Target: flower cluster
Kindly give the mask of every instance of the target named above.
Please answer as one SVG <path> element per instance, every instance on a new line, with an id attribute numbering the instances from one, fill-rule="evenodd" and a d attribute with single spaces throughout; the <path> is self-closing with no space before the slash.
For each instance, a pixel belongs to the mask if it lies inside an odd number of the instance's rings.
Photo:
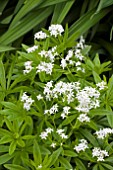
<path id="1" fill-rule="evenodd" d="M 50 128 L 45 129 L 45 131 L 41 132 L 40 136 L 42 140 L 43 139 L 47 139 L 48 135 L 52 133 L 50 132 L 53 132 L 53 129 L 49 127 Z"/>
<path id="2" fill-rule="evenodd" d="M 51 99 L 61 97 L 61 100 L 64 101 L 62 102 L 67 101 L 69 105 L 70 102 L 73 102 L 75 98 L 74 91 L 77 91 L 80 87 L 79 85 L 81 84 L 78 82 L 71 82 L 73 83 L 66 82 L 68 83 L 64 82 L 61 81 L 56 84 L 55 85 L 54 87 L 51 80 L 50 82 L 48 82 L 44 88 L 44 92 L 43 92 L 46 97 L 46 100 L 53 100 Z"/>
<path id="3" fill-rule="evenodd" d="M 77 93 L 76 97 L 79 103 L 80 104 L 76 107 L 74 108 L 80 112 L 83 112 L 88 113 L 90 109 L 99 107 L 100 106 L 99 104 L 99 100 L 100 92 L 94 88 L 90 87 L 86 86 L 88 87 L 86 87 L 83 89 L 77 92 Z"/>
<path id="4" fill-rule="evenodd" d="M 54 25 L 53 23 L 51 26 L 49 26 L 50 35 L 53 36 L 58 37 L 56 36 L 61 35 L 61 33 L 65 32 L 64 31 L 63 27 L 61 26 L 63 25 L 58 24 Z"/>
<path id="5" fill-rule="evenodd" d="M 102 139 L 106 138 L 109 134 L 113 134 L 113 129 L 109 128 L 103 128 L 105 129 L 100 129 L 100 130 L 95 132 L 95 133 L 97 136 L 97 138 Z"/>
<path id="6" fill-rule="evenodd" d="M 67 116 L 70 112 L 69 109 L 70 111 L 70 107 L 69 106 L 65 106 L 64 108 L 63 106 L 63 112 L 61 114 L 62 119 L 66 118 Z"/>
<path id="7" fill-rule="evenodd" d="M 85 114 L 80 114 L 78 118 L 77 118 L 80 122 L 84 123 L 82 122 L 90 122 L 90 118 L 86 115 L 88 114 L 83 113 Z"/>
<path id="8" fill-rule="evenodd" d="M 42 31 L 40 31 L 36 33 L 35 32 L 34 39 L 44 39 L 48 37 L 46 33 Z"/>
<path id="9" fill-rule="evenodd" d="M 53 65 L 50 61 L 50 63 L 42 62 L 36 67 L 37 69 L 36 73 L 45 72 L 47 73 L 45 74 L 50 74 L 51 75 L 53 67 Z"/>
<path id="10" fill-rule="evenodd" d="M 74 150 L 76 150 L 77 154 L 78 153 L 82 151 L 85 151 L 88 147 L 89 149 L 88 144 L 88 143 L 85 139 L 81 139 L 79 144 L 77 145 L 75 145 Z"/>
<path id="11" fill-rule="evenodd" d="M 26 74 L 30 72 L 33 68 L 31 64 L 32 64 L 32 61 L 28 61 L 24 63 L 25 69 L 24 71 L 23 69 L 23 73 Z"/>
<path id="12" fill-rule="evenodd" d="M 24 102 L 24 106 L 23 106 L 25 110 L 29 111 L 30 109 L 30 107 L 34 101 L 33 99 L 26 94 L 26 93 L 25 91 L 21 97 L 21 101 Z"/>
<path id="13" fill-rule="evenodd" d="M 57 129 L 55 132 L 52 128 L 48 127 L 50 128 L 45 129 L 45 131 L 41 132 L 40 137 L 42 138 L 40 139 L 45 139 L 46 140 L 49 134 L 51 134 L 53 132 L 57 134 L 58 134 L 61 139 L 67 139 L 68 137 L 69 136 L 64 133 L 64 129 Z M 55 142 L 54 141 L 54 143 L 55 143 Z M 53 143 L 52 142 L 52 144 L 53 144 Z M 53 147 L 53 146 L 52 145 L 52 147 Z"/>
<path id="14" fill-rule="evenodd" d="M 38 53 L 41 57 L 42 58 L 44 58 L 48 60 L 52 63 L 54 62 L 56 56 L 58 56 L 57 47 L 58 46 L 55 46 L 51 48 L 48 50 L 49 51 L 43 50 Z"/>
<path id="15" fill-rule="evenodd" d="M 31 53 L 38 49 L 38 53 L 40 57 L 41 55 L 41 60 L 38 66 L 36 67 L 37 71 L 36 73 L 44 72 L 51 75 L 53 70 L 54 65 L 56 60 L 55 59 L 58 59 L 59 61 L 60 63 L 59 65 L 64 69 L 69 66 L 70 67 L 75 67 L 73 68 L 77 70 L 75 71 L 80 71 L 85 72 L 85 70 L 82 66 L 82 62 L 84 59 L 84 57 L 82 53 L 82 50 L 85 45 L 84 46 L 85 41 L 81 35 L 80 41 L 77 44 L 76 48 L 72 49 L 71 49 L 67 52 L 66 56 L 64 55 L 60 61 L 59 58 L 59 57 L 57 58 L 57 56 L 62 55 L 57 52 L 57 46 L 52 46 L 54 47 L 47 49 L 49 50 L 44 50 L 42 46 L 40 44 L 39 46 L 35 45 L 34 46 L 27 49 L 27 52 L 30 53 Z M 49 25 L 48 33 L 42 32 L 44 31 L 40 31 L 36 33 L 35 32 L 34 39 L 39 40 L 43 40 L 54 35 L 56 39 L 57 37 L 57 36 L 62 34 L 64 31 L 62 25 L 58 24 L 54 25 L 53 23 L 50 27 Z M 30 72 L 32 70 L 30 69 L 26 69 L 22 71 L 26 74 Z"/>
<path id="16" fill-rule="evenodd" d="M 102 90 L 106 88 L 107 88 L 107 83 L 104 81 L 101 82 L 96 84 L 96 86 L 100 89 L 98 90 Z"/>
<path id="17" fill-rule="evenodd" d="M 49 110 L 45 110 L 44 113 L 44 114 L 48 114 L 49 116 L 49 114 L 52 115 L 54 115 L 57 111 L 58 113 L 58 104 L 56 104 L 52 106 Z"/>
<path id="18" fill-rule="evenodd" d="M 27 48 L 27 52 L 30 53 L 31 53 L 38 49 L 38 46 L 34 45 L 33 47 Z"/>
<path id="19" fill-rule="evenodd" d="M 97 157 L 97 161 L 104 161 L 104 157 L 108 157 L 109 155 L 107 151 L 105 150 L 101 150 L 100 148 L 96 147 L 92 150 L 92 155 L 93 157 Z"/>

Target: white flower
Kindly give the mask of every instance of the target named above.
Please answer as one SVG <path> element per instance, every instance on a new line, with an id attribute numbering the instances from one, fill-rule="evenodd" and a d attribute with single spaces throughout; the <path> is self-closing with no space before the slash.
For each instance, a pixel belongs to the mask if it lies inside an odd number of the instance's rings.
<path id="1" fill-rule="evenodd" d="M 41 169 L 42 168 L 42 164 L 40 164 L 39 166 L 38 164 L 38 169 Z"/>
<path id="2" fill-rule="evenodd" d="M 53 36 L 58 37 L 56 36 L 61 35 L 62 32 L 64 32 L 64 30 L 62 26 L 63 25 L 55 24 L 57 25 L 51 24 L 53 25 L 49 26 L 50 35 Z"/>
<path id="3" fill-rule="evenodd" d="M 56 104 L 52 106 L 49 111 L 51 115 L 56 113 L 57 111 L 58 113 L 58 104 Z"/>
<path id="4" fill-rule="evenodd" d="M 39 100 L 43 99 L 43 96 L 40 94 L 36 96 L 37 98 L 37 100 Z"/>
<path id="5" fill-rule="evenodd" d="M 70 111 L 70 107 L 69 106 L 65 106 L 64 108 L 63 106 L 63 114 L 62 112 L 61 116 L 63 120 L 70 112 L 69 109 Z"/>
<path id="6" fill-rule="evenodd" d="M 88 143 L 85 139 L 81 139 L 79 144 L 77 145 L 75 145 L 74 149 L 75 149 L 78 154 L 80 151 L 85 151 L 88 147 Z"/>
<path id="7" fill-rule="evenodd" d="M 78 118 L 77 119 L 81 122 L 90 122 L 90 118 L 86 115 L 88 114 L 80 114 Z"/>
<path id="8" fill-rule="evenodd" d="M 56 56 L 58 56 L 58 54 L 56 50 L 57 50 L 57 46 L 55 46 L 53 47 L 47 51 L 43 50 L 38 53 L 41 57 L 44 57 L 50 60 L 51 63 L 55 62 L 54 61 Z"/>
<path id="9" fill-rule="evenodd" d="M 64 129 L 57 129 L 56 133 L 58 133 L 62 139 L 67 139 L 68 137 L 66 134 L 65 136 Z"/>
<path id="10" fill-rule="evenodd" d="M 60 135 L 62 139 L 67 139 L 69 137 L 63 133 L 60 134 Z"/>
<path id="11" fill-rule="evenodd" d="M 73 55 L 73 50 L 69 50 L 67 55 L 65 59 L 66 61 L 70 61 L 70 57 L 71 59 Z"/>
<path id="12" fill-rule="evenodd" d="M 26 95 L 26 93 L 25 91 L 21 97 L 21 101 L 24 102 L 24 106 L 23 104 L 24 109 L 28 110 L 26 111 L 30 110 L 30 107 L 34 101 L 35 100 L 31 100 L 33 99 Z"/>
<path id="13" fill-rule="evenodd" d="M 28 61 L 24 63 L 25 69 L 24 71 L 23 69 L 23 73 L 26 74 L 30 72 L 33 68 L 31 65 L 32 63 L 32 61 Z"/>
<path id="14" fill-rule="evenodd" d="M 63 119 L 67 117 L 65 113 L 61 113 L 62 120 Z"/>
<path id="15" fill-rule="evenodd" d="M 46 74 L 50 74 L 51 75 L 54 64 L 50 63 L 42 62 L 36 67 L 37 69 L 37 73 L 45 71 L 43 72 L 46 72 Z"/>
<path id="16" fill-rule="evenodd" d="M 29 111 L 30 109 L 30 104 L 28 103 L 24 103 L 24 106 L 23 106 L 25 110 Z"/>
<path id="17" fill-rule="evenodd" d="M 57 147 L 56 146 L 56 143 L 54 141 L 50 146 L 53 148 Z"/>
<path id="18" fill-rule="evenodd" d="M 67 116 L 70 112 L 69 109 L 70 111 L 70 107 L 69 106 L 65 106 L 64 108 L 63 106 L 63 111 Z"/>
<path id="19" fill-rule="evenodd" d="M 85 40 L 82 35 L 80 38 L 80 40 L 76 47 L 77 48 L 83 49 L 84 47 Z"/>
<path id="20" fill-rule="evenodd" d="M 99 87 L 99 90 L 103 90 L 103 89 L 107 88 L 107 86 L 106 82 L 102 81 L 102 82 L 96 84 L 97 87 Z"/>
<path id="21" fill-rule="evenodd" d="M 66 60 L 63 58 L 62 58 L 60 66 L 64 69 L 67 65 Z"/>
<path id="22" fill-rule="evenodd" d="M 108 136 L 106 135 L 113 134 L 113 129 L 109 128 L 103 128 L 105 129 L 100 129 L 100 130 L 95 132 L 95 133 L 97 136 L 97 138 L 102 139 L 104 139 L 106 137 Z"/>
<path id="23" fill-rule="evenodd" d="M 47 139 L 48 135 L 48 133 L 44 131 L 43 133 L 42 131 L 40 135 L 41 139 Z"/>
<path id="24" fill-rule="evenodd" d="M 21 101 L 23 102 L 27 100 L 29 96 L 28 97 L 25 91 L 21 97 Z"/>
<path id="25" fill-rule="evenodd" d="M 35 32 L 34 39 L 44 39 L 48 37 L 46 33 L 42 31 L 40 31 L 36 33 Z"/>
<path id="26" fill-rule="evenodd" d="M 30 53 L 31 53 L 38 49 L 38 46 L 34 45 L 34 46 L 27 49 L 27 52 Z"/>
<path id="27" fill-rule="evenodd" d="M 80 66 L 81 64 L 81 62 L 79 61 L 75 63 L 76 66 Z"/>
<path id="28" fill-rule="evenodd" d="M 49 127 L 50 128 L 46 128 L 45 130 L 47 133 L 48 134 L 54 131 L 53 130 L 53 129 Z"/>
<path id="29" fill-rule="evenodd" d="M 57 129 L 56 133 L 57 132 L 60 136 L 64 131 L 64 129 Z"/>
<path id="30" fill-rule="evenodd" d="M 80 112 L 85 112 L 85 113 L 89 112 L 90 109 L 94 108 L 99 107 L 99 99 L 98 99 L 100 95 L 99 91 L 94 88 L 90 87 L 85 87 L 85 88 L 77 92 L 76 97 L 79 103 L 80 104 L 76 107 L 74 108 Z"/>
<path id="31" fill-rule="evenodd" d="M 93 157 L 97 157 L 97 161 L 104 161 L 104 157 L 108 157 L 109 155 L 107 151 L 105 150 L 101 150 L 100 148 L 96 147 L 92 150 L 92 155 Z"/>

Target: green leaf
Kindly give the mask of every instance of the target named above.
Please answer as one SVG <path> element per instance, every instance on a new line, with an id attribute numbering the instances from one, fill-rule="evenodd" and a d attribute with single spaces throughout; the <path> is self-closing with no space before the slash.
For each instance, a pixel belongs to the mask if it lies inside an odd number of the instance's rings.
<path id="1" fill-rule="evenodd" d="M 93 61 L 96 67 L 100 68 L 100 64 L 101 64 L 99 59 L 99 55 L 97 53 Z"/>
<path id="2" fill-rule="evenodd" d="M 68 13 L 74 2 L 74 0 L 70 0 L 72 1 L 63 2 L 65 3 L 60 3 L 56 4 L 52 19 L 51 23 L 54 23 L 61 24 L 67 13 Z"/>
<path id="3" fill-rule="evenodd" d="M 36 140 L 34 140 L 33 150 L 33 154 L 34 160 L 36 164 L 41 164 L 42 162 L 42 158 L 40 149 L 38 144 Z"/>
<path id="4" fill-rule="evenodd" d="M 75 40 L 81 36 L 79 35 L 82 35 L 90 28 L 94 25 L 109 12 L 111 9 L 107 8 L 107 9 L 102 10 L 96 15 L 94 15 L 96 10 L 96 9 L 91 10 L 86 13 L 70 27 L 69 31 L 69 35 L 70 35 L 68 40 L 67 43 L 69 43 L 73 41 L 74 40 Z M 91 17 L 93 14 L 94 16 L 91 18 Z"/>
<path id="5" fill-rule="evenodd" d="M 102 163 L 103 166 L 110 170 L 113 170 L 113 166 L 112 166 L 108 164 Z"/>
<path id="6" fill-rule="evenodd" d="M 78 156 L 74 151 L 68 150 L 64 150 L 64 154 L 65 156 L 74 157 Z"/>
<path id="7" fill-rule="evenodd" d="M 79 169 L 80 170 L 87 170 L 85 166 L 82 162 L 81 160 L 76 158 L 76 160 L 75 161 Z"/>
<path id="8" fill-rule="evenodd" d="M 51 161 L 51 164 L 50 162 L 49 166 L 50 168 L 53 164 L 54 166 L 54 164 L 57 160 L 59 156 L 62 151 L 62 148 L 57 149 L 54 153 L 53 151 L 53 153 L 50 157 Z"/>
<path id="9" fill-rule="evenodd" d="M 6 46 L 0 45 L 0 52 L 4 52 L 8 51 L 17 50 L 15 48 L 8 46 Z"/>
<path id="10" fill-rule="evenodd" d="M 93 70 L 93 74 L 95 82 L 96 83 L 98 83 L 102 81 L 99 75 L 94 71 Z"/>
<path id="11" fill-rule="evenodd" d="M 17 165 L 11 164 L 13 165 L 9 164 L 5 164 L 4 167 L 10 170 L 27 170 L 27 169 L 19 165 Z"/>
<path id="12" fill-rule="evenodd" d="M 26 2 L 22 7 L 13 20 L 10 26 L 11 29 L 11 27 L 15 27 L 15 26 L 19 21 L 19 20 L 27 14 L 29 13 L 27 12 L 29 12 L 34 8 L 37 6 L 39 6 L 42 1 L 43 3 L 43 0 L 33 0 L 35 1 L 30 0 L 28 1 L 26 1 Z"/>
<path id="13" fill-rule="evenodd" d="M 0 165 L 2 165 L 8 161 L 15 156 L 13 155 L 14 154 L 10 155 L 7 153 L 1 156 L 0 157 Z"/>
<path id="14" fill-rule="evenodd" d="M 9 29 L 8 30 L 8 31 L 1 36 L 0 40 L 0 44 L 8 45 L 9 44 L 17 39 L 29 31 L 42 21 L 46 18 L 52 13 L 53 9 L 53 7 L 49 7 L 44 10 L 41 10 L 35 11 L 31 13 L 30 13 L 25 17 L 23 18 L 21 22 L 19 22 L 16 26 Z M 46 12 L 46 16 L 45 14 Z"/>
<path id="15" fill-rule="evenodd" d="M 91 110 L 90 113 L 91 116 L 95 116 L 100 115 L 100 116 L 109 115 L 113 115 L 113 112 L 103 109 L 94 109 L 96 110 Z"/>
<path id="16" fill-rule="evenodd" d="M 62 166 L 63 166 L 67 169 L 72 169 L 72 167 L 68 160 L 67 159 L 60 156 L 59 159 L 60 162 Z"/>
<path id="17" fill-rule="evenodd" d="M 86 129 L 80 129 L 80 134 L 81 132 L 83 136 L 90 141 L 93 145 L 93 146 L 97 146 L 98 148 L 98 143 L 96 139 L 91 133 L 89 133 L 91 132 Z"/>
<path id="18" fill-rule="evenodd" d="M 9 155 L 12 155 L 14 152 L 16 148 L 16 142 L 17 141 L 13 140 L 10 145 L 9 148 Z"/>
<path id="19" fill-rule="evenodd" d="M 0 83 L 4 92 L 6 89 L 6 84 L 5 71 L 3 63 L 1 59 L 0 60 Z"/>
<path id="20" fill-rule="evenodd" d="M 105 170 L 101 164 L 99 164 L 99 166 L 100 170 Z"/>
<path id="21" fill-rule="evenodd" d="M 57 167 L 59 168 L 55 168 L 52 170 L 65 170 L 65 168 L 61 167 Z"/>
<path id="22" fill-rule="evenodd" d="M 71 115 L 73 116 L 68 116 L 62 123 L 63 126 L 70 124 L 76 117 L 76 115 Z"/>
<path id="23" fill-rule="evenodd" d="M 13 140 L 12 136 L 5 135 L 7 136 L 3 136 L 0 140 L 0 144 L 5 144 L 11 142 Z"/>
<path id="24" fill-rule="evenodd" d="M 98 170 L 98 164 L 96 164 L 93 168 L 92 170 Z"/>
<path id="25" fill-rule="evenodd" d="M 17 111 L 18 111 L 18 106 L 16 104 L 9 102 L 1 102 L 1 104 L 7 108 Z"/>

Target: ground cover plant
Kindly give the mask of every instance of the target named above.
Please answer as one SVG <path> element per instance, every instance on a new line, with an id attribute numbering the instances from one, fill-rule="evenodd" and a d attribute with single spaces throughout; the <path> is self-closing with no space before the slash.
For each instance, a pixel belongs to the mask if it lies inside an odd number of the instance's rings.
<path id="1" fill-rule="evenodd" d="M 24 50 L 18 51 L 16 55 L 12 54 L 7 61 L 4 53 L 1 57 L 0 64 L 0 102 L 0 118 L 1 122 L 0 127 L 0 161 L 1 169 L 18 170 L 39 170 L 37 169 L 47 170 L 51 169 L 58 170 L 113 170 L 113 144 L 112 140 L 113 132 L 113 114 L 112 109 L 113 103 L 113 98 L 112 94 L 113 90 L 113 76 L 106 78 L 106 72 L 111 69 L 111 62 L 109 61 L 101 63 L 98 54 L 91 60 L 90 52 L 91 46 L 86 45 L 83 35 L 76 41 L 69 41 L 68 26 L 67 24 L 65 28 L 58 24 L 51 24 L 48 28 L 34 34 L 34 45 L 30 47 L 24 44 L 22 46 Z"/>

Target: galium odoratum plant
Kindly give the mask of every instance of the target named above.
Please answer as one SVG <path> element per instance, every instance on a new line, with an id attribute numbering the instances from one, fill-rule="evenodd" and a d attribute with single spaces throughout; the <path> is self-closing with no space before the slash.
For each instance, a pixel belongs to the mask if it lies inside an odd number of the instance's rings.
<path id="1" fill-rule="evenodd" d="M 2 114 L 6 113 L 7 121 L 5 121 L 8 128 L 7 132 L 10 136 L 10 131 L 17 135 L 12 138 L 16 143 L 15 147 L 11 137 L 7 142 L 2 142 L 4 137 L 2 136 L 5 132 L 1 127 L 1 137 L 0 144 L 6 144 L 10 148 L 9 153 L 14 165 L 8 164 L 5 165 L 6 168 L 13 169 L 19 167 L 25 169 L 30 169 L 34 170 L 41 169 L 45 169 L 68 170 L 73 169 L 82 170 L 108 169 L 112 168 L 113 164 L 111 160 L 113 156 L 112 149 L 113 144 L 112 141 L 113 128 L 112 115 L 112 98 L 111 96 L 113 84 L 113 77 L 111 77 L 107 84 L 106 76 L 102 77 L 102 73 L 110 70 L 109 66 L 111 62 L 105 62 L 101 64 L 97 53 L 93 61 L 88 57 L 91 46 L 86 45 L 82 35 L 77 42 L 73 42 L 72 46 L 68 45 L 68 28 L 66 25 L 65 31 L 61 24 L 53 24 L 46 30 L 44 29 L 34 34 L 34 40 L 35 44 L 30 48 L 23 44 L 24 51 L 18 52 L 18 57 L 13 74 L 15 74 L 14 81 L 10 89 L 16 91 L 20 87 L 21 91 L 19 95 L 19 99 L 16 98 L 15 101 L 3 102 L 4 110 L 10 110 L 11 114 L 16 110 L 18 119 L 14 120 L 14 116 L 10 117 L 5 111 Z M 22 151 L 25 153 L 19 159 L 17 155 Z M 17 133 L 13 132 L 17 129 Z"/>

